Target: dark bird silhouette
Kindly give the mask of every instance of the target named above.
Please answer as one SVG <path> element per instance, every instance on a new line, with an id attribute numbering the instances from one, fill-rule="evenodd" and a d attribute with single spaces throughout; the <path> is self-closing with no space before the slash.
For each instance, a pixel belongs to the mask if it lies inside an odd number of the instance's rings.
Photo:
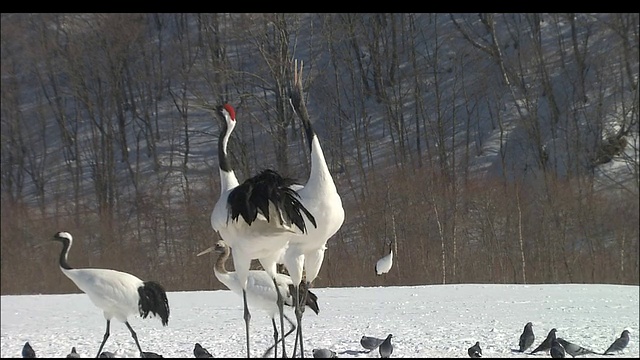
<path id="1" fill-rule="evenodd" d="M 533 323 L 529 322 L 525 325 L 523 332 L 520 337 L 519 342 L 519 352 L 523 352 L 533 345 L 534 341 L 535 341 L 535 337 L 534 333 L 532 329 L 532 324 Z"/>
<path id="2" fill-rule="evenodd" d="M 142 358 L 163 358 L 163 356 L 154 352 L 143 352 L 142 354 Z"/>
<path id="3" fill-rule="evenodd" d="M 107 351 L 103 351 L 105 352 L 100 353 L 99 358 L 114 358 L 116 357 L 114 353 Z"/>
<path id="4" fill-rule="evenodd" d="M 482 350 L 479 342 L 476 342 L 475 345 L 474 345 L 468 349 L 468 354 L 470 358 L 481 358 L 482 356 Z"/>
<path id="5" fill-rule="evenodd" d="M 337 354 L 334 351 L 324 348 L 320 349 L 314 349 L 312 350 L 314 359 L 315 358 L 337 358 Z"/>
<path id="6" fill-rule="evenodd" d="M 565 352 L 572 356 L 572 357 L 590 354 L 597 354 L 597 353 L 591 350 L 585 348 L 576 344 L 574 344 L 562 338 L 557 338 L 558 342 L 562 345 L 565 350 Z"/>
<path id="7" fill-rule="evenodd" d="M 392 334 L 389 334 L 385 340 L 381 343 L 379 347 L 379 351 L 381 358 L 389 358 L 391 355 L 393 351 L 393 345 L 391 344 Z"/>
<path id="8" fill-rule="evenodd" d="M 379 347 L 385 340 L 386 339 L 382 339 L 363 335 L 360 341 L 361 346 L 368 350 L 369 350 L 369 352 Z"/>
<path id="9" fill-rule="evenodd" d="M 71 352 L 65 357 L 68 358 L 81 358 L 81 356 L 76 352 L 76 348 L 74 347 L 72 347 Z"/>
<path id="10" fill-rule="evenodd" d="M 564 358 L 565 356 L 565 350 L 558 340 L 554 338 L 551 343 L 550 353 L 552 358 Z"/>
<path id="11" fill-rule="evenodd" d="M 604 353 L 605 355 L 614 352 L 619 352 L 621 351 L 628 345 L 629 341 L 629 332 L 628 330 L 624 330 L 619 338 L 616 339 L 609 347 Z"/>
<path id="12" fill-rule="evenodd" d="M 203 348 L 200 343 L 195 343 L 195 346 L 193 351 L 194 353 L 195 358 L 213 358 L 213 355 L 209 353 L 207 349 Z"/>
<path id="13" fill-rule="evenodd" d="M 550 331 L 545 339 L 537 348 L 533 350 L 530 354 L 533 354 L 540 351 L 546 351 L 550 349 L 551 348 L 551 344 L 556 338 L 556 331 L 558 331 L 554 328 L 550 330 Z"/>
<path id="14" fill-rule="evenodd" d="M 25 358 L 36 358 L 36 356 L 35 352 L 29 343 L 30 342 L 26 342 L 23 347 L 22 352 L 22 357 Z"/>
<path id="15" fill-rule="evenodd" d="M 97 354 L 101 354 L 103 348 L 110 334 L 110 325 L 113 318 L 125 324 L 129 330 L 141 355 L 143 352 L 139 343 L 137 335 L 127 320 L 129 316 L 139 315 L 143 318 L 156 316 L 160 317 L 163 326 L 167 326 L 170 312 L 168 301 L 165 290 L 159 283 L 152 281 L 144 281 L 131 274 L 109 269 L 88 268 L 80 269 L 73 268 L 68 264 L 67 259 L 73 240 L 71 234 L 67 232 L 57 232 L 51 240 L 61 242 L 63 246 L 59 260 L 60 270 L 82 291 L 87 294 L 94 305 L 102 310 L 106 323 L 106 330 Z"/>

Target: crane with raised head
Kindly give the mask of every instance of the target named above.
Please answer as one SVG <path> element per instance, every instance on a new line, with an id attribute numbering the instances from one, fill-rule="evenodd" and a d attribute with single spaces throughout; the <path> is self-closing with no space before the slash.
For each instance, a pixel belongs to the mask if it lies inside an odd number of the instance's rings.
<path id="1" fill-rule="evenodd" d="M 294 236 L 288 235 L 288 245 L 281 260 L 287 268 L 295 286 L 298 287 L 305 272 L 307 288 L 309 288 L 317 276 L 323 263 L 327 242 L 341 227 L 345 218 L 345 214 L 341 199 L 324 156 L 320 141 L 312 125 L 303 97 L 302 74 L 303 62 L 298 70 L 297 60 L 294 64 L 294 84 L 291 96 L 291 105 L 301 122 L 305 132 L 310 154 L 311 163 L 308 181 L 301 187 L 296 188 L 300 201 L 315 218 L 315 227 L 307 229 L 305 234 Z M 299 340 L 301 356 L 304 356 L 302 333 L 302 316 L 304 309 L 305 298 L 295 300 L 296 305 L 295 312 L 297 324 L 296 342 L 294 348 L 294 357 Z M 293 296 L 298 297 L 299 291 L 295 291 Z"/>
<path id="2" fill-rule="evenodd" d="M 252 259 L 258 259 L 266 272 L 276 285 L 277 268 L 276 264 L 288 242 L 291 235 L 299 236 L 305 233 L 312 227 L 308 227 L 304 217 L 316 227 L 314 215 L 301 203 L 300 196 L 292 188 L 296 183 L 293 179 L 285 177 L 270 169 L 264 170 L 240 184 L 231 165 L 227 150 L 230 136 L 236 125 L 235 111 L 229 103 L 218 107 L 218 114 L 223 121 L 218 143 L 218 150 L 220 181 L 220 196 L 215 205 L 211 215 L 211 225 L 232 249 L 232 256 L 235 269 L 243 291 L 243 299 L 247 354 L 250 358 L 249 325 L 251 316 L 247 303 L 247 281 Z M 281 328 L 284 332 L 283 297 L 278 291 L 277 304 L 279 309 Z M 286 356 L 283 338 L 283 356 Z"/>

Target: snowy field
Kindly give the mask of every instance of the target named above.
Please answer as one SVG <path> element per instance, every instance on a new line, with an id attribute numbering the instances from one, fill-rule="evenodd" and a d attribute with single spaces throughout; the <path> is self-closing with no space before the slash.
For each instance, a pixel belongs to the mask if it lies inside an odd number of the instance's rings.
<path id="1" fill-rule="evenodd" d="M 394 349 L 392 357 L 468 357 L 467 349 L 479 340 L 485 357 L 549 357 L 543 353 L 529 355 L 512 353 L 526 322 L 531 321 L 536 338 L 534 348 L 544 339 L 551 328 L 557 328 L 557 336 L 601 353 L 627 328 L 631 333 L 630 343 L 620 356 L 635 358 L 639 357 L 639 286 L 569 284 L 565 285 L 495 285 L 473 284 L 400 287 L 342 288 L 320 288 L 312 289 L 318 296 L 320 311 L 318 316 L 307 310 L 303 324 L 305 332 L 305 357 L 312 357 L 312 348 L 327 348 L 337 352 L 339 357 L 379 357 L 378 351 L 364 352 L 359 342 L 362 334 L 382 338 L 392 332 Z M 28 340 L 39 357 L 65 357 L 73 345 L 83 357 L 94 357 L 102 339 L 106 323 L 101 313 L 84 294 L 64 295 L 1 296 L 1 357 L 20 357 L 23 344 Z M 194 343 L 199 342 L 216 357 L 245 357 L 244 332 L 241 298 L 229 291 L 173 292 L 168 294 L 171 313 L 168 327 L 162 327 L 158 319 L 129 319 L 144 351 L 152 351 L 167 357 L 193 357 Z M 272 325 L 267 315 L 257 308 L 252 314 L 251 331 L 252 357 L 260 357 L 272 342 Z M 105 349 L 121 357 L 139 357 L 138 352 L 129 332 L 124 325 L 114 320 Z M 291 352 L 294 335 L 287 338 L 287 349 Z M 596 355 L 584 357 L 606 357 Z"/>

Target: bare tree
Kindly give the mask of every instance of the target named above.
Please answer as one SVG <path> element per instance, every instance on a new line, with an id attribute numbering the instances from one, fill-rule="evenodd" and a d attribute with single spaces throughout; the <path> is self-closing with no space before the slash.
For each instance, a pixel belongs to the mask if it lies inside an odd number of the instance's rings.
<path id="1" fill-rule="evenodd" d="M 260 55 L 263 66 L 258 76 L 264 80 L 257 86 L 261 88 L 262 98 L 258 100 L 262 111 L 271 127 L 270 133 L 275 146 L 275 155 L 277 167 L 281 169 L 289 169 L 287 128 L 292 124 L 292 118 L 288 101 L 289 95 L 289 84 L 292 56 L 289 51 L 291 44 L 291 34 L 293 18 L 298 15 L 278 14 L 263 14 L 259 20 L 259 26 L 248 29 L 252 43 Z"/>
<path id="2" fill-rule="evenodd" d="M 3 29 L 0 40 L 2 45 L 1 62 L 2 76 L 3 80 L 0 88 L 1 108 L 1 134 L 0 138 L 2 163 L 1 170 L 1 191 L 3 204 L 7 201 L 11 204 L 22 203 L 25 184 L 24 169 L 27 161 L 26 146 L 28 141 L 24 138 L 22 125 L 24 122 L 21 107 L 22 102 L 21 95 L 23 91 L 21 86 L 22 70 L 19 53 L 13 49 L 20 43 L 13 43 L 12 39 L 20 39 L 19 35 L 22 31 L 18 19 L 9 18 L 2 14 Z"/>

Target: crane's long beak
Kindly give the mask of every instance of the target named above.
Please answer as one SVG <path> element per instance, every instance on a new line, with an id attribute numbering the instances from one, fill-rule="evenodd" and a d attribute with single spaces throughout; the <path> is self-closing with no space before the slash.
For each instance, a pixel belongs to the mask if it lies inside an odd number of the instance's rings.
<path id="1" fill-rule="evenodd" d="M 216 246 L 211 246 L 213 247 L 210 247 L 197 254 L 197 256 L 200 256 L 211 252 L 214 251 L 215 247 Z"/>

